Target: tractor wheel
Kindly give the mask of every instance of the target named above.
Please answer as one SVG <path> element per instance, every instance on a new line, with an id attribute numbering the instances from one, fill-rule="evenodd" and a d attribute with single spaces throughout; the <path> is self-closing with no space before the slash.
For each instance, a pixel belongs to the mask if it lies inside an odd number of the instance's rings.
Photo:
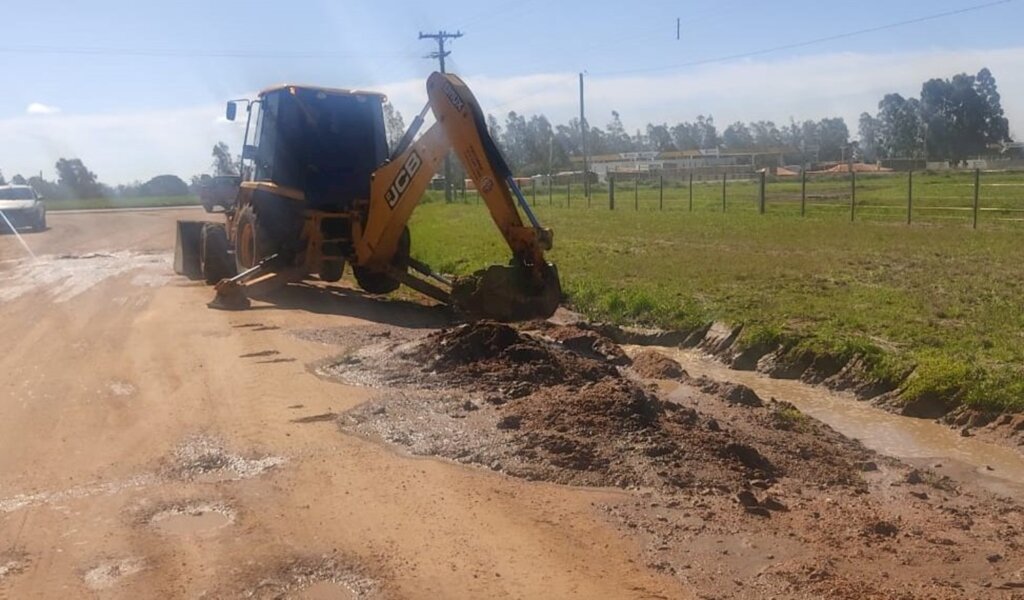
<path id="1" fill-rule="evenodd" d="M 340 261 L 326 261 L 322 263 L 318 274 L 320 279 L 326 282 L 337 282 L 343 277 L 344 268 L 345 262 L 338 260 Z"/>
<path id="2" fill-rule="evenodd" d="M 235 229 L 235 266 L 238 273 L 256 266 L 262 260 L 273 253 L 270 248 L 268 235 L 265 229 L 260 225 L 259 220 L 252 206 L 247 206 L 238 213 Z"/>
<path id="3" fill-rule="evenodd" d="M 353 273 L 361 289 L 372 294 L 386 294 L 397 290 L 402 284 L 385 273 L 370 270 L 353 264 Z M 392 266 L 403 271 L 407 269 L 411 246 L 411 239 L 408 227 L 406 227 L 400 238 L 397 250 L 392 260 Z"/>
<path id="4" fill-rule="evenodd" d="M 233 277 L 235 273 L 235 265 L 229 253 L 229 244 L 225 227 L 221 224 L 209 223 L 204 225 L 201 231 L 200 246 L 200 265 L 203 276 L 207 284 L 215 284 L 224 279 Z"/>

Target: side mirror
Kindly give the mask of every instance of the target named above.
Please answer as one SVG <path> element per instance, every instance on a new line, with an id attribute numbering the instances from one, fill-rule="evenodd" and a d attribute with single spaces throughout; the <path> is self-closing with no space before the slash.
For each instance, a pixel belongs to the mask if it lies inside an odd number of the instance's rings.
<path id="1" fill-rule="evenodd" d="M 234 121 L 236 117 L 237 109 L 236 103 L 232 101 L 227 103 L 226 108 L 226 119 L 229 121 Z"/>
<path id="2" fill-rule="evenodd" d="M 242 152 L 242 159 L 244 160 L 255 159 L 257 155 L 257 147 L 254 145 L 244 145 Z"/>

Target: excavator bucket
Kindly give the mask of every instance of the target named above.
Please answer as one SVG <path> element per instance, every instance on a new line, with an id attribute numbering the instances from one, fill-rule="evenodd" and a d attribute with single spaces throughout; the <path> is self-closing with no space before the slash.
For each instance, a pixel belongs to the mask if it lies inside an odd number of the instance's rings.
<path id="1" fill-rule="evenodd" d="M 173 265 L 175 273 L 186 276 L 191 279 L 202 279 L 202 273 L 200 259 L 201 231 L 206 222 L 200 221 L 190 221 L 178 220 L 176 227 L 176 237 L 174 261 Z"/>
<path id="2" fill-rule="evenodd" d="M 532 270 L 518 265 L 508 266 L 495 265 L 453 281 L 451 296 L 453 306 L 472 317 L 511 322 L 548 318 L 555 312 L 561 300 L 561 288 L 557 270 L 554 265 L 548 264 L 537 270 Z"/>

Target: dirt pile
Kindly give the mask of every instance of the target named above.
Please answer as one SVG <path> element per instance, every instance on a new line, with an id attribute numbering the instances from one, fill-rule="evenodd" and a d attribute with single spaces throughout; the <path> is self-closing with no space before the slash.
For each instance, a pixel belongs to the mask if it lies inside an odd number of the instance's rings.
<path id="1" fill-rule="evenodd" d="M 642 377 L 654 379 L 664 379 L 675 380 L 688 376 L 679 363 L 673 360 L 657 351 L 648 349 L 640 352 L 633 359 L 632 367 L 634 371 Z"/>
<path id="2" fill-rule="evenodd" d="M 628 365 L 632 362 L 619 345 L 603 335 L 593 330 L 577 325 L 566 325 L 556 326 L 546 322 L 540 322 L 535 325 L 543 336 L 556 342 L 568 349 L 583 356 L 606 361 L 619 366 Z"/>
<path id="3" fill-rule="evenodd" d="M 342 421 L 355 430 L 404 446 L 414 453 L 437 455 L 481 465 L 516 476 L 579 485 L 737 491 L 752 481 L 774 479 L 793 472 L 815 484 L 856 483 L 855 448 L 837 453 L 822 447 L 812 427 L 795 435 L 773 426 L 772 409 L 748 398 L 743 389 L 722 388 L 717 403 L 743 412 L 713 417 L 678 402 L 661 400 L 651 389 L 619 372 L 613 352 L 596 359 L 594 350 L 603 340 L 577 328 L 545 327 L 542 332 L 525 332 L 501 323 L 479 322 L 429 334 L 415 342 L 404 342 L 383 353 L 402 360 L 340 360 L 347 369 L 372 368 L 380 372 L 378 378 L 418 392 L 389 393 L 349 413 Z M 651 355 L 640 360 L 641 370 L 679 378 L 683 373 L 678 364 L 663 356 Z M 804 463 L 826 456 L 824 469 L 806 468 Z M 558 341 L 583 339 L 590 340 L 576 350 Z M 368 379 L 356 373 L 353 380 Z"/>
<path id="4" fill-rule="evenodd" d="M 447 382 L 461 386 L 484 390 L 513 389 L 512 397 L 520 397 L 544 386 L 559 385 L 574 388 L 618 375 L 615 366 L 607 362 L 564 350 L 533 335 L 521 332 L 511 326 L 494 322 L 483 321 L 437 332 L 428 336 L 411 355 L 423 361 L 426 369 L 444 377 Z"/>

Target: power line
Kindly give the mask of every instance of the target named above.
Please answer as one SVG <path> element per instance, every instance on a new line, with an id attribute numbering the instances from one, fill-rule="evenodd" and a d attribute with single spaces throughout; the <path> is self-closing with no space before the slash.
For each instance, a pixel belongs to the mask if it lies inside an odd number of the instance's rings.
<path id="1" fill-rule="evenodd" d="M 997 0 L 994 1 L 950 11 L 928 15 L 916 18 L 808 40 L 746 52 L 658 67 L 653 67 L 595 73 L 595 75 L 607 76 L 654 72 L 672 70 L 682 68 L 729 61 L 772 53 L 780 51 L 804 47 L 817 44 L 920 23 L 982 10 L 1010 3 L 1017 0 Z"/>
<path id="2" fill-rule="evenodd" d="M 412 58 L 415 56 L 405 54 L 357 53 L 334 51 L 271 52 L 257 51 L 226 51 L 179 48 L 126 48 L 104 47 L 70 47 L 35 45 L 26 45 L 22 46 L 0 46 L 0 53 L 11 54 L 51 54 L 164 57 L 268 59 L 266 58 L 295 59 L 328 58 Z"/>

